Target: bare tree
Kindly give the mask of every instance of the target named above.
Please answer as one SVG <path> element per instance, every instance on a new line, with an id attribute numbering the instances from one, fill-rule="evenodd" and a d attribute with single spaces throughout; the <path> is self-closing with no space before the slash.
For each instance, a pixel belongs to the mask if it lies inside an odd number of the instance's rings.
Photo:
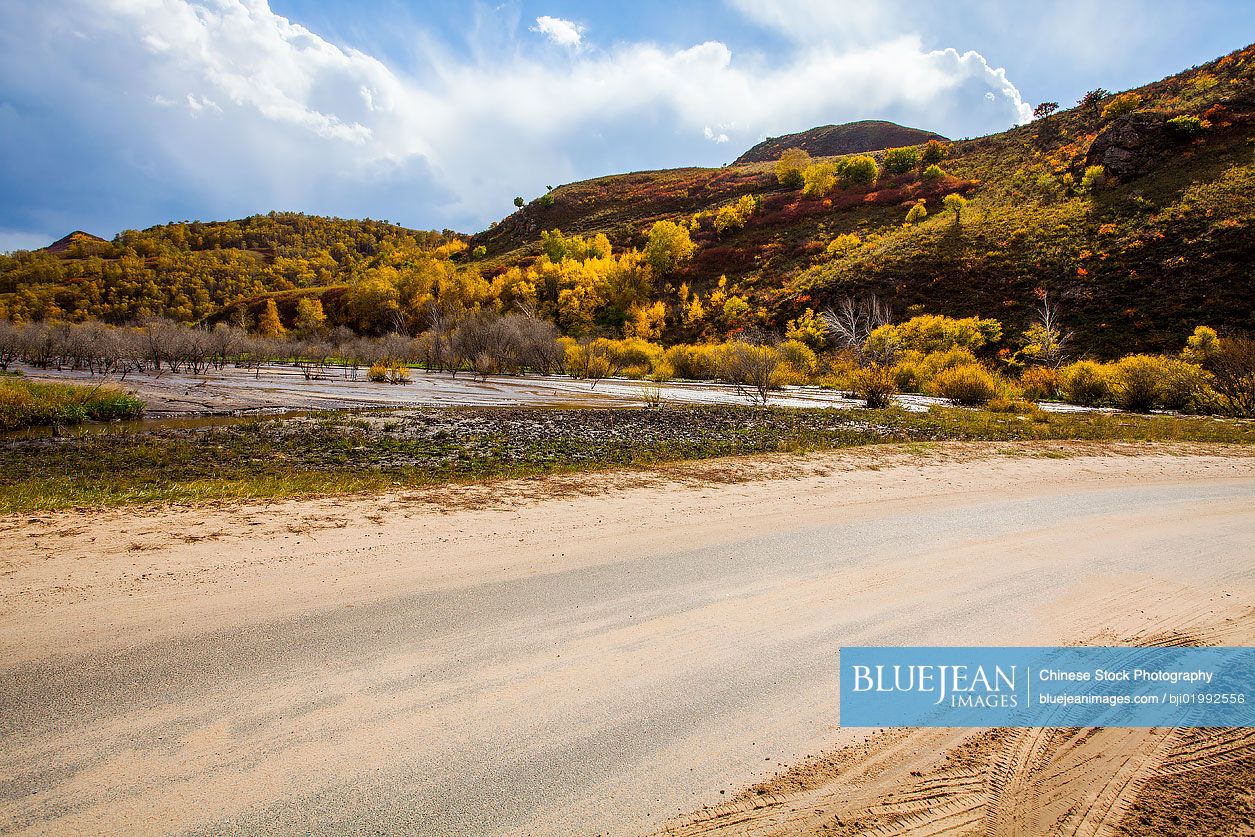
<path id="1" fill-rule="evenodd" d="M 892 322 L 891 308 L 873 295 L 857 302 L 853 297 L 844 298 L 836 307 L 825 310 L 821 316 L 835 346 L 853 354 L 861 366 L 870 362 L 891 365 L 898 348 L 889 341 L 883 341 L 884 345 L 868 346 L 868 339 L 877 329 Z"/>
<path id="2" fill-rule="evenodd" d="M 743 333 L 727 346 L 721 358 L 721 376 L 736 387 L 738 393 L 757 405 L 766 405 L 772 389 L 775 373 L 781 362 L 774 336 L 762 331 L 752 330 Z"/>
<path id="3" fill-rule="evenodd" d="M 1042 293 L 1040 305 L 1034 310 L 1035 318 L 1025 334 L 1024 354 L 1034 358 L 1052 369 L 1060 367 L 1067 358 L 1066 351 L 1073 337 L 1073 333 L 1063 328 L 1061 324 L 1059 305 L 1051 301 L 1048 293 Z"/>
<path id="4" fill-rule="evenodd" d="M 7 320 L 0 319 L 0 372 L 8 369 L 9 365 L 21 356 L 24 343 L 22 328 Z"/>
<path id="5" fill-rule="evenodd" d="M 1214 388 L 1221 397 L 1229 414 L 1239 417 L 1255 417 L 1255 339 L 1240 335 L 1222 337 L 1218 351 L 1206 364 L 1214 376 Z"/>

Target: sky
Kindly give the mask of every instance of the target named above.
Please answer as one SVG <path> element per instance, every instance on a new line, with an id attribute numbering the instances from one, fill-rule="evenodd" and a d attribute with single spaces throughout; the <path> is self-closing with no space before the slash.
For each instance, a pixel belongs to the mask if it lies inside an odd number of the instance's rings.
<path id="1" fill-rule="evenodd" d="M 1020 0 L 923 3 L 916 0 L 664 0 L 596 3 L 550 0 L 473 3 L 359 0 L 0 0 L 0 251 L 43 246 L 75 228 L 103 236 L 175 220 L 221 220 L 274 210 L 389 220 L 415 228 L 477 231 L 513 211 L 513 197 L 535 198 L 551 186 L 618 172 L 692 165 L 722 166 L 764 137 L 858 119 L 887 119 L 959 138 L 996 132 L 1027 120 L 1034 105 L 1047 99 L 1069 105 L 1096 85 L 1115 91 L 1143 84 L 1243 47 L 1255 28 L 1255 3 L 1248 0 Z"/>

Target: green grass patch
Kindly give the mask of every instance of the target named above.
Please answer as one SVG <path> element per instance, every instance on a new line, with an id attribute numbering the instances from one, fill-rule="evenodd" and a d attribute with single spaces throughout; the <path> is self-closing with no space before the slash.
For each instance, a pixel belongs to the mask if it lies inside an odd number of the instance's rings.
<path id="1" fill-rule="evenodd" d="M 909 452 L 925 453 L 938 441 L 986 441 L 1082 440 L 1250 444 L 1255 442 L 1255 422 L 1199 417 L 1081 413 L 1029 417 L 940 407 L 925 413 L 888 410 L 757 409 L 746 407 L 676 407 L 659 410 L 450 408 L 249 419 L 231 425 L 97 433 L 73 437 L 0 441 L 5 467 L 0 473 L 0 513 L 159 503 L 189 503 L 383 491 L 430 485 L 614 468 L 633 468 L 720 456 L 786 452 L 799 453 L 889 442 L 903 444 Z"/>
<path id="2" fill-rule="evenodd" d="M 144 403 L 117 387 L 64 384 L 31 381 L 20 377 L 0 376 L 0 430 L 12 430 L 40 426 L 77 424 L 88 421 L 108 421 L 139 418 L 144 412 Z"/>

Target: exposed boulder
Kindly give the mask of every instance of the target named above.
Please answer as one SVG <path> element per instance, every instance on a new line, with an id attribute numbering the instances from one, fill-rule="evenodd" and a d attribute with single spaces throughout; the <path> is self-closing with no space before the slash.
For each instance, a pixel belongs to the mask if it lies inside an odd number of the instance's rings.
<path id="1" fill-rule="evenodd" d="M 1087 153 L 1086 166 L 1101 165 L 1112 175 L 1127 180 L 1140 175 L 1171 143 L 1166 135 L 1164 116 L 1153 113 L 1133 113 L 1118 117 L 1094 139 Z"/>

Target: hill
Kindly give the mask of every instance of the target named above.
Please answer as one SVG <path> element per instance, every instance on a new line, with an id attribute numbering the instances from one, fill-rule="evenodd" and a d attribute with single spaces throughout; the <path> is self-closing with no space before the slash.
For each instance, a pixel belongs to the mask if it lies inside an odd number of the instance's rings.
<path id="1" fill-rule="evenodd" d="M 440 252 L 446 255 L 466 249 L 462 237 L 453 232 L 416 231 L 378 220 L 351 220 L 274 212 L 237 220 L 217 222 L 179 222 L 120 233 L 111 241 L 77 231 L 41 250 L 0 256 L 0 315 L 16 319 L 98 319 L 118 323 L 158 315 L 191 323 L 219 313 L 233 304 L 277 293 L 342 286 L 386 254 Z"/>
<path id="2" fill-rule="evenodd" d="M 754 146 L 734 161 L 733 165 L 752 163 L 775 162 L 786 149 L 799 148 L 816 157 L 837 156 L 883 150 L 889 148 L 923 144 L 931 139 L 943 140 L 947 139 L 938 134 L 885 121 L 866 120 L 856 122 L 816 127 L 805 131 L 767 139 Z"/>
<path id="3" fill-rule="evenodd" d="M 20 319 L 103 319 L 119 323 L 156 313 L 191 322 L 257 312 L 266 298 L 277 297 L 281 317 L 290 322 L 298 296 L 321 295 L 329 321 L 379 333 L 399 327 L 415 333 L 431 326 L 439 311 L 491 306 L 506 310 L 521 305 L 555 321 L 568 335 L 643 333 L 668 343 L 721 338 L 749 326 L 783 332 L 794 318 L 850 298 L 876 293 L 901 316 L 919 312 L 998 318 L 1009 350 L 1044 292 L 1060 304 L 1076 350 L 1106 358 L 1137 351 L 1175 351 L 1196 324 L 1255 332 L 1255 47 L 1250 47 L 1118 96 L 1100 91 L 1088 102 L 999 134 L 945 144 L 938 171 L 909 161 L 888 172 L 886 151 L 872 152 L 881 170 L 867 183 L 834 175 L 851 157 L 813 155 L 811 188 L 779 182 L 773 161 L 613 175 L 561 186 L 472 237 L 410 230 L 380 221 L 347 221 L 281 213 L 222 223 L 181 223 L 123 233 L 107 244 L 0 256 L 0 315 Z M 653 271 L 640 251 L 657 221 L 678 222 L 696 245 L 691 260 Z M 969 201 L 959 215 L 946 207 L 955 194 Z"/>
<path id="4" fill-rule="evenodd" d="M 88 251 L 99 246 L 109 244 L 106 240 L 97 236 L 78 230 L 76 230 L 59 239 L 40 251 L 56 255 L 61 255 L 69 253 L 73 250 L 82 251 Z"/>
<path id="5" fill-rule="evenodd" d="M 875 293 L 888 300 L 900 315 L 920 310 L 956 316 L 983 315 L 1001 319 L 1009 336 L 1025 327 L 1042 291 L 1061 303 L 1078 348 L 1100 356 L 1175 349 L 1197 323 L 1255 332 L 1255 164 L 1255 47 L 1248 48 L 1135 90 L 1122 100 L 1132 111 L 1119 115 L 1112 93 L 999 134 L 950 143 L 941 178 L 929 181 L 916 170 L 816 196 L 778 183 L 770 161 L 725 167 L 640 172 L 565 185 L 473 238 L 497 265 L 526 263 L 539 252 L 539 231 L 556 227 L 586 235 L 605 233 L 616 248 L 641 245 L 642 231 L 659 219 L 691 221 L 745 195 L 756 195 L 762 206 L 741 229 L 718 233 L 706 222 L 695 225 L 692 236 L 699 249 L 690 264 L 656 289 L 670 311 L 666 339 L 698 339 L 745 323 L 711 315 L 710 294 L 746 299 L 756 322 L 778 330 L 806 308 L 818 310 L 845 297 Z M 685 288 L 698 296 L 708 315 L 695 325 L 683 317 Z M 943 207 L 943 198 L 957 192 L 970 201 L 958 220 Z M 922 199 L 929 216 L 908 227 L 903 222 L 909 208 Z M 1105 167 L 1092 183 L 1084 175 L 1095 166 Z M 840 164 L 841 158 L 815 158 L 817 163 Z"/>

